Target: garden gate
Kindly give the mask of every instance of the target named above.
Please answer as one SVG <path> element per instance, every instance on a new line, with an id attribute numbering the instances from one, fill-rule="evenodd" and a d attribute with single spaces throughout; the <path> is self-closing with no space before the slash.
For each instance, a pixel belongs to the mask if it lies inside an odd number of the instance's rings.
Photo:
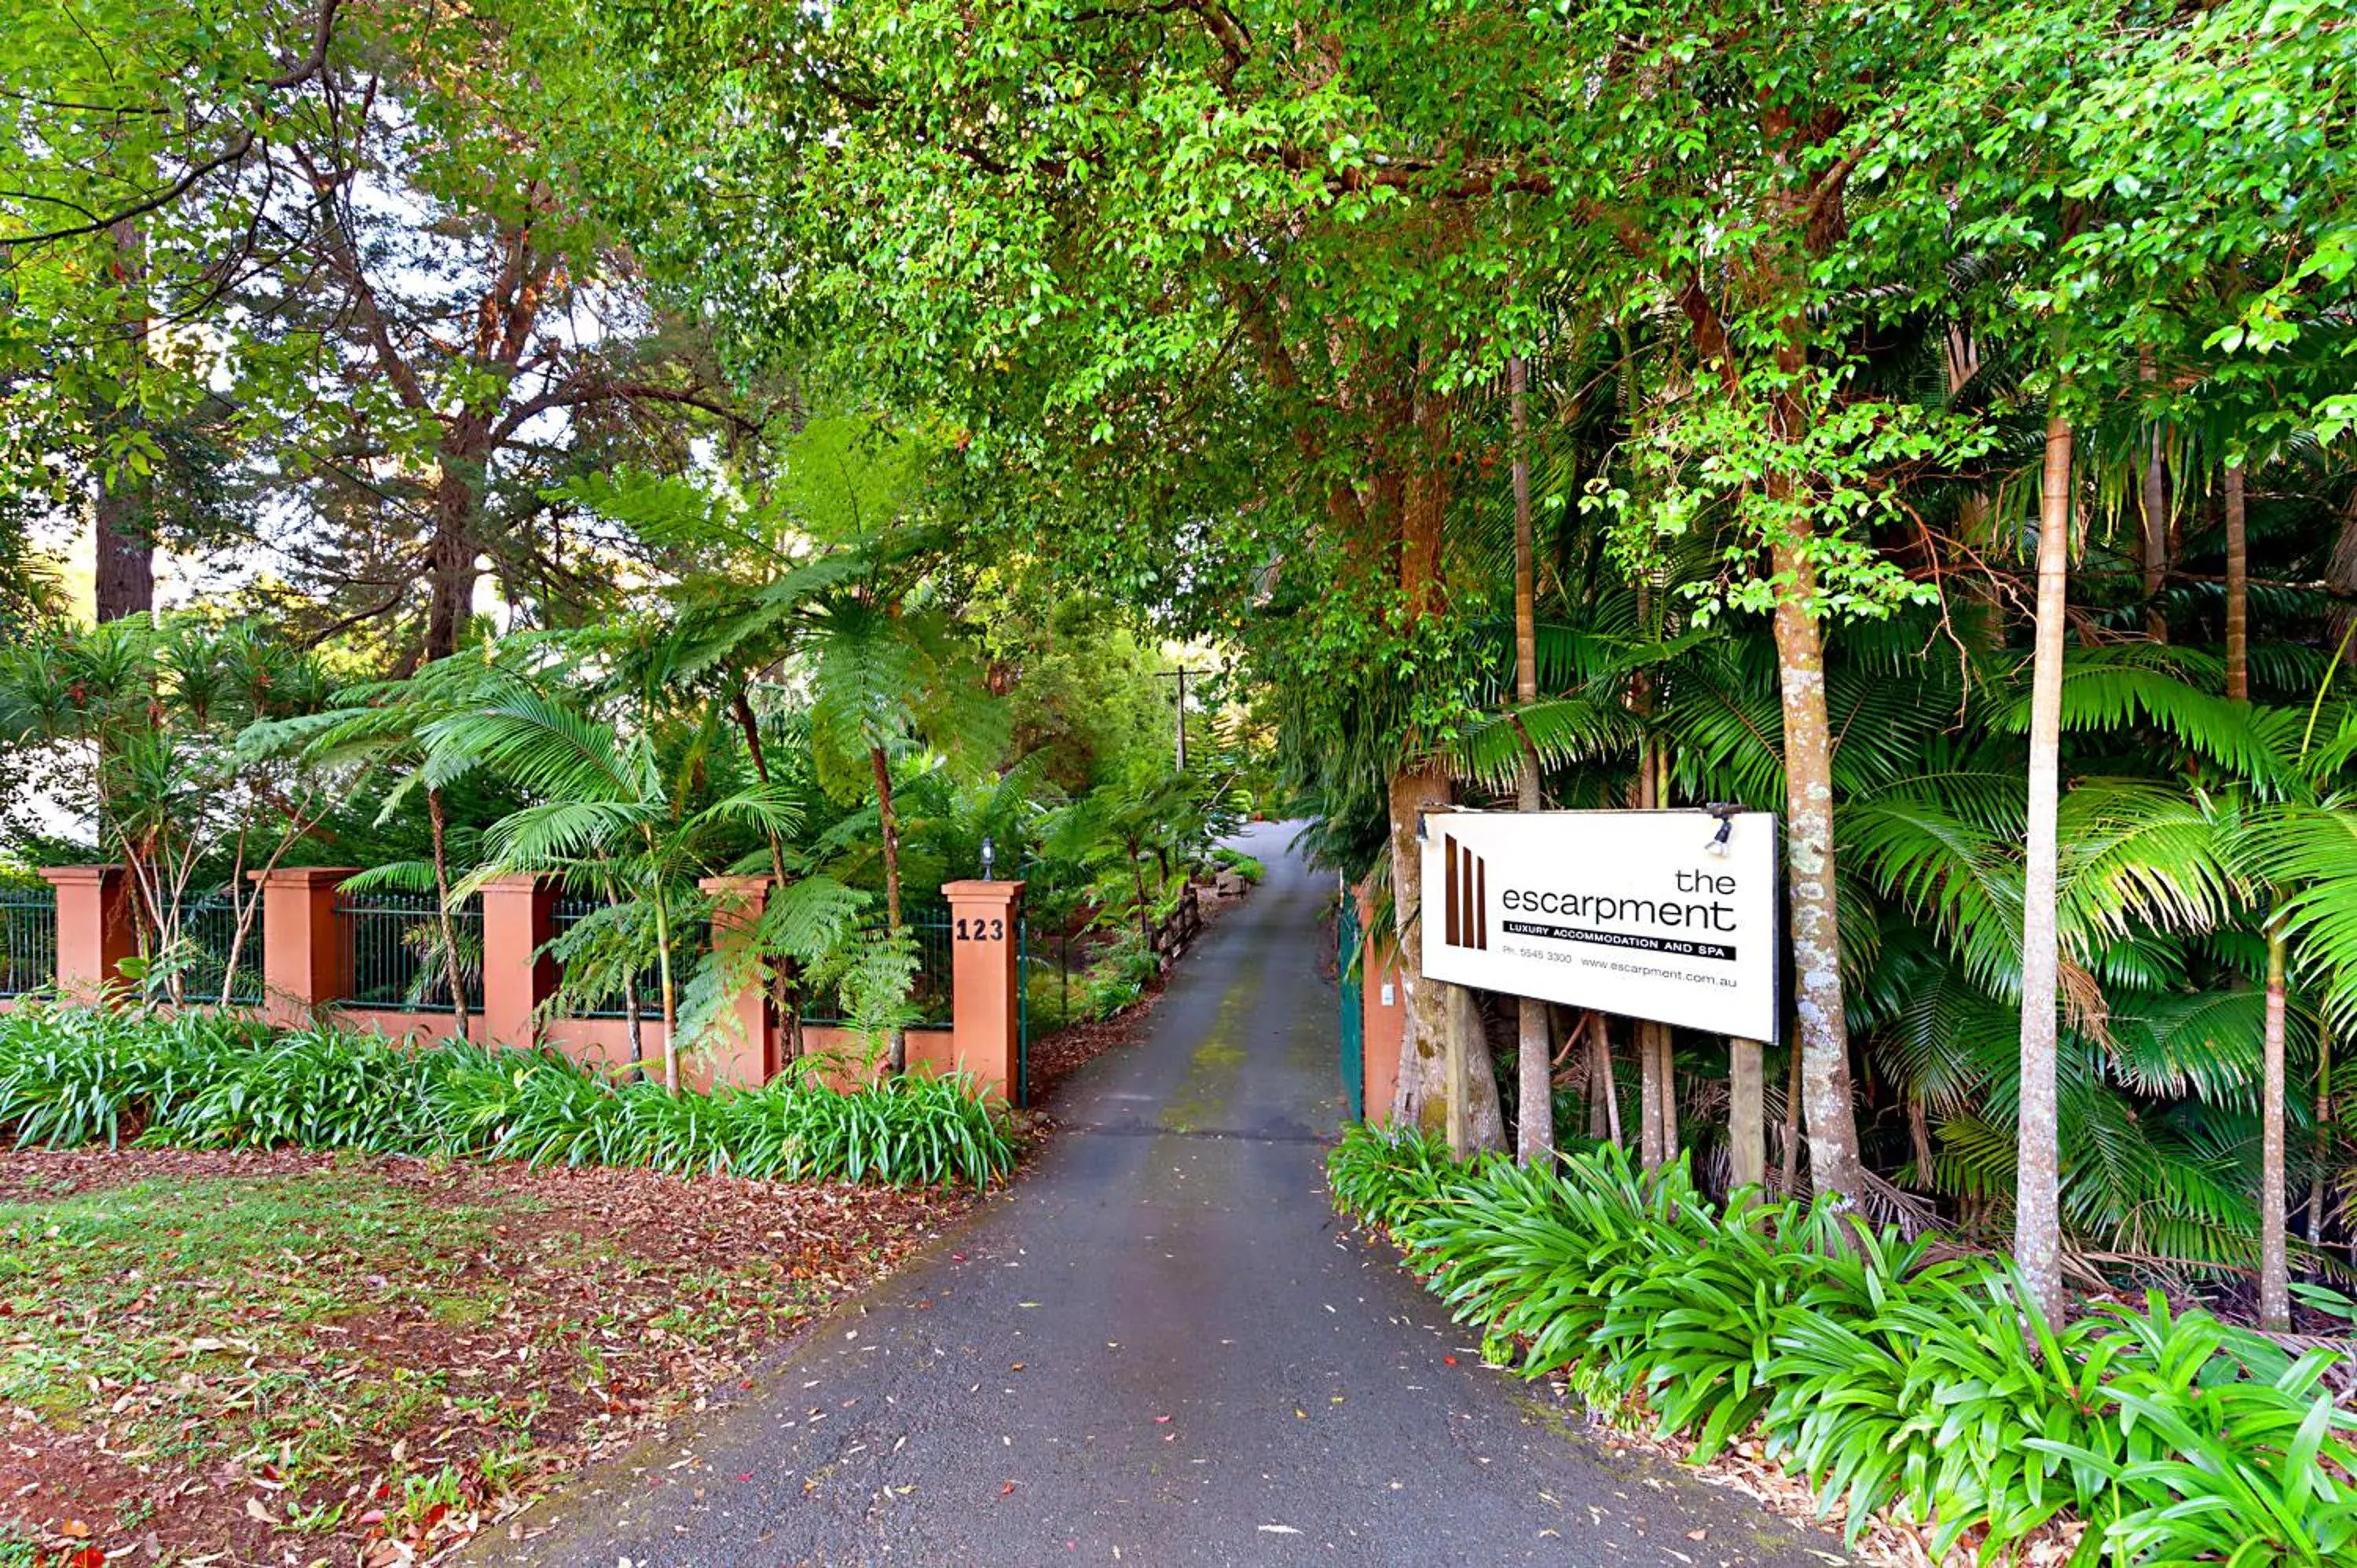
<path id="1" fill-rule="evenodd" d="M 1351 1120 L 1363 1119 L 1363 1056 L 1362 967 L 1359 961 L 1363 939 L 1353 893 L 1346 884 L 1341 889 L 1337 915 L 1337 969 L 1340 993 L 1340 1077 L 1345 1114 Z"/>

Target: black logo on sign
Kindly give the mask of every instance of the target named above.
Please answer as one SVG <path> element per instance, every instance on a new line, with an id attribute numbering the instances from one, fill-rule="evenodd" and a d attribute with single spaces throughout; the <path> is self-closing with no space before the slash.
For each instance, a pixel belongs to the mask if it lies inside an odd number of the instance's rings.
<path id="1" fill-rule="evenodd" d="M 1448 945 L 1487 950 L 1489 944 L 1486 919 L 1486 861 L 1449 835 L 1442 835 L 1445 862 L 1445 940 Z"/>

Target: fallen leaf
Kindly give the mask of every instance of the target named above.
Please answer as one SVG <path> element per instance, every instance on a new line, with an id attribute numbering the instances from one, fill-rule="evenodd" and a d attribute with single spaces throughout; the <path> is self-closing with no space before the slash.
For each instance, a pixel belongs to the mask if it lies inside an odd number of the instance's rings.
<path id="1" fill-rule="evenodd" d="M 70 1519 L 58 1530 L 58 1534 L 78 1540 L 88 1540 L 91 1533 L 91 1527 L 80 1519 Z"/>

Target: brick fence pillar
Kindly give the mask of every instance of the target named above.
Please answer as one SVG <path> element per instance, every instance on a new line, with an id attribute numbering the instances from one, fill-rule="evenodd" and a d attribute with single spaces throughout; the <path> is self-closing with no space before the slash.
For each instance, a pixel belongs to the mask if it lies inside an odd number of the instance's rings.
<path id="1" fill-rule="evenodd" d="M 710 1085 L 759 1086 L 775 1074 L 779 1066 L 778 1032 L 770 1001 L 766 963 L 751 959 L 748 950 L 774 880 L 767 875 L 705 877 L 698 886 L 716 900 L 711 920 L 713 951 L 725 962 L 734 963 L 739 970 L 730 1000 L 723 1011 L 722 1034 L 712 1054 Z"/>
<path id="2" fill-rule="evenodd" d="M 493 1046 L 528 1047 L 537 1041 L 540 1032 L 539 1010 L 557 988 L 559 969 L 554 959 L 541 952 L 553 936 L 556 890 L 553 884 L 533 875 L 493 877 L 481 886 L 483 952 L 480 1005 L 480 1039 Z"/>
<path id="3" fill-rule="evenodd" d="M 350 951 L 336 914 L 340 882 L 357 874 L 357 867 L 281 867 L 248 874 L 259 885 L 264 901 L 264 1015 L 272 1023 L 294 1027 L 307 1024 L 321 1008 L 344 1000 L 350 989 Z"/>
<path id="4" fill-rule="evenodd" d="M 57 984 L 60 995 L 85 1002 L 95 1000 L 102 987 L 128 983 L 120 966 L 137 951 L 132 908 L 133 889 L 124 868 L 117 865 L 77 865 L 42 868 L 41 875 L 52 884 L 56 893 Z"/>
<path id="5" fill-rule="evenodd" d="M 1018 1014 L 1018 947 L 1022 882 L 966 880 L 945 883 L 942 890 L 949 905 L 952 955 L 952 1050 L 956 1064 L 1020 1105 L 1026 1098 Z"/>

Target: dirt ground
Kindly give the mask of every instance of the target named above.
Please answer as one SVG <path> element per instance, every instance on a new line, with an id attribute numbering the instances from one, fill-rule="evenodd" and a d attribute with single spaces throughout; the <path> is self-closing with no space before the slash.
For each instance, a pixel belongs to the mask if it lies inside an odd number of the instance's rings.
<path id="1" fill-rule="evenodd" d="M 630 1440 L 649 1423 L 753 1384 L 764 1353 L 843 1298 L 873 1284 L 976 1200 L 969 1194 L 672 1177 L 639 1170 L 557 1169 L 313 1155 L 95 1150 L 0 1155 L 0 1566 L 127 1563 L 388 1564 L 434 1557 L 516 1509 L 544 1479 Z"/>

